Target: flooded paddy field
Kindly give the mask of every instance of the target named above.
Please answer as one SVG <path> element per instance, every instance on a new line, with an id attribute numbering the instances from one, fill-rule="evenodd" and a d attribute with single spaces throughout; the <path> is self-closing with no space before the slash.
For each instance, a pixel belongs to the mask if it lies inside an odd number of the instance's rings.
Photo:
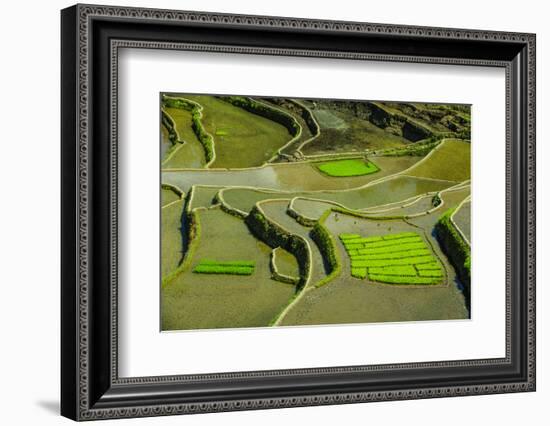
<path id="1" fill-rule="evenodd" d="M 288 302 L 295 292 L 294 286 L 273 280 L 269 266 L 271 249 L 252 235 L 242 220 L 225 213 L 218 208 L 208 210 L 198 210 L 201 233 L 197 247 L 190 262 L 190 267 L 163 288 L 162 293 L 161 313 L 163 330 L 181 330 L 215 328 L 223 328 L 230 324 L 234 327 L 255 327 L 266 326 Z M 203 259 L 222 261 L 233 261 L 238 260 L 253 261 L 255 265 L 253 274 L 249 276 L 229 275 L 205 275 L 193 273 L 192 268 Z"/>

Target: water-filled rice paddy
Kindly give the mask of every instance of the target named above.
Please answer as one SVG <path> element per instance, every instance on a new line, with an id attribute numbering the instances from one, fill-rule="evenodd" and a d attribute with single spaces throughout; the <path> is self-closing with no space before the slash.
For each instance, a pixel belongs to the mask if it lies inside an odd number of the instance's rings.
<path id="1" fill-rule="evenodd" d="M 252 327 L 267 326 L 288 302 L 294 293 L 294 286 L 272 280 L 269 266 L 271 249 L 251 235 L 243 221 L 225 213 L 218 208 L 207 210 L 197 210 L 201 227 L 201 235 L 189 267 L 163 288 L 161 300 L 161 318 L 163 330 L 181 330 L 228 327 Z M 248 260 L 255 263 L 254 273 L 250 276 L 207 274 L 198 274 L 191 272 L 202 259 L 214 259 L 218 261 Z"/>
<path id="2" fill-rule="evenodd" d="M 274 249 L 272 254 L 273 262 L 279 273 L 283 275 L 295 278 L 299 278 L 299 268 L 298 263 L 296 259 L 292 254 L 285 250 L 280 247 Z"/>
<path id="3" fill-rule="evenodd" d="M 177 193 L 170 189 L 162 188 L 161 189 L 161 206 L 165 206 L 171 203 L 180 199 L 180 197 Z"/>
<path id="4" fill-rule="evenodd" d="M 191 202 L 189 206 L 190 210 L 200 207 L 208 208 L 213 204 L 215 196 L 219 191 L 222 187 L 200 186 L 195 186 L 192 191 L 192 195 Z"/>
<path id="5" fill-rule="evenodd" d="M 438 191 L 448 187 L 453 184 L 446 181 L 440 181 L 403 176 L 399 176 L 383 182 L 362 188 L 346 191 L 317 193 L 313 192 L 279 193 L 243 188 L 230 188 L 224 191 L 224 199 L 230 205 L 244 212 L 249 212 L 257 201 L 273 198 L 290 198 L 294 197 L 321 198 L 340 204 L 350 209 L 360 209 L 403 200 L 427 192 Z M 316 211 L 320 214 L 325 210 L 321 208 Z"/>
<path id="6" fill-rule="evenodd" d="M 249 112 L 213 96 L 189 95 L 187 98 L 199 103 L 204 108 L 202 121 L 205 128 L 214 137 L 216 157 L 210 168 L 236 168 L 260 166 L 274 155 L 278 149 L 285 145 L 292 137 L 284 126 L 271 120 Z"/>
<path id="7" fill-rule="evenodd" d="M 377 157 L 373 160 L 381 170 L 375 174 L 351 177 L 343 177 L 335 179 L 325 175 L 316 168 L 314 162 L 306 162 L 271 164 L 259 168 L 227 170 L 217 169 L 174 171 L 162 170 L 162 181 L 175 185 L 184 191 L 188 191 L 191 186 L 195 184 L 225 186 L 253 186 L 259 188 L 273 189 L 287 191 L 336 190 L 360 187 L 374 180 L 406 170 L 418 162 L 423 157 L 402 156 L 404 157 Z"/>
<path id="8" fill-rule="evenodd" d="M 200 142 L 193 131 L 191 125 L 191 112 L 180 108 L 166 108 L 165 111 L 173 120 L 175 124 L 175 129 L 180 139 L 184 143 L 177 143 L 170 149 L 164 152 L 162 168 L 183 168 L 202 167 L 205 163 L 204 149 Z M 167 137 L 167 133 L 163 133 L 163 137 Z M 160 146 L 166 146 L 165 142 Z"/>
<path id="9" fill-rule="evenodd" d="M 453 139 L 447 139 L 440 144 L 426 159 L 406 173 L 407 175 L 428 178 L 449 180 L 457 182 L 461 182 L 470 179 L 470 167 L 471 159 L 470 148 L 471 146 L 469 142 Z"/>
<path id="10" fill-rule="evenodd" d="M 354 323 L 433 320 L 450 319 L 467 319 L 469 315 L 464 303 L 464 297 L 457 284 L 455 271 L 444 258 L 442 264 L 446 271 L 447 281 L 445 286 L 408 286 L 384 284 L 365 279 L 350 279 L 351 271 L 351 261 L 345 253 L 345 248 L 339 238 L 334 238 L 338 241 L 337 248 L 343 261 L 342 273 L 336 278 L 325 285 L 307 292 L 288 312 L 282 320 L 281 325 L 335 324 Z M 379 236 L 395 233 L 411 232 L 418 233 L 419 229 L 401 220 L 385 221 L 371 220 L 333 213 L 327 219 L 325 224 L 333 236 L 344 234 L 355 234 Z M 439 259 L 442 255 L 438 247 L 434 247 L 434 252 Z"/>

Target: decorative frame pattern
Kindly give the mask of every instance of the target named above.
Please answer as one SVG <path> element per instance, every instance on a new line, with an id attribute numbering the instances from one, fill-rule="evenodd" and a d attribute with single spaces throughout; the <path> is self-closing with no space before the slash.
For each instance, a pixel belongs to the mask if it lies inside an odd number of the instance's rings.
<path id="1" fill-rule="evenodd" d="M 64 224 L 63 236 L 62 333 L 63 357 L 62 388 L 62 415 L 79 420 L 270 408 L 527 391 L 535 390 L 535 36 L 531 34 L 314 20 L 82 5 L 63 10 L 62 44 L 64 73 L 70 81 L 62 94 L 64 119 L 73 119 L 72 125 L 63 127 L 63 176 L 72 178 L 72 182 L 63 184 L 63 212 L 66 217 L 74 215 L 72 224 Z M 324 368 L 183 376 L 169 376 L 120 379 L 117 372 L 117 148 L 117 89 L 118 49 L 123 47 L 307 56 L 384 61 L 493 66 L 506 68 L 507 175 L 506 358 L 444 362 Z M 225 28 L 287 31 L 291 33 L 321 33 L 327 35 L 371 36 L 380 39 L 396 37 L 428 44 L 432 41 L 467 42 L 507 47 L 501 57 L 447 57 L 423 54 L 417 56 L 389 53 L 251 46 L 188 42 L 167 39 L 157 41 L 110 37 L 107 46 L 102 47 L 100 38 L 94 44 L 94 22 L 108 22 L 113 29 L 119 23 L 135 22 L 151 28 L 167 23 L 194 26 L 221 26 Z M 229 395 L 222 397 L 169 399 L 163 396 L 161 387 L 203 384 L 212 386 L 234 379 L 257 381 L 269 378 L 305 378 L 312 374 L 327 381 L 334 375 L 405 371 L 411 369 L 444 370 L 460 367 L 513 366 L 517 361 L 514 348 L 525 356 L 516 380 L 501 382 L 480 382 L 469 385 L 405 386 L 382 390 L 355 390 L 350 384 L 349 391 L 307 393 L 274 391 L 267 397 Z M 98 186 L 90 158 L 96 156 L 95 139 L 100 132 L 95 130 L 97 93 L 109 97 L 109 163 L 108 202 L 101 204 L 94 188 Z M 98 239 L 109 245 L 109 291 L 96 297 L 94 245 Z M 109 234 L 108 242 L 96 237 L 93 224 L 97 209 L 107 210 Z M 92 310 L 92 300 L 108 305 L 107 315 Z M 100 48 L 107 49 L 108 64 L 99 63 L 95 54 Z M 512 207 L 519 201 L 523 210 L 523 218 L 512 215 Z M 513 251 L 522 253 L 522 264 L 512 265 Z M 92 75 L 96 66 L 103 67 L 98 83 Z M 96 351 L 92 342 L 108 347 L 108 353 Z M 150 393 L 151 398 L 139 398 L 132 393 L 139 388 L 141 393 Z M 522 312 L 517 312 L 511 305 L 521 297 Z M 522 147 L 513 147 L 514 142 L 521 143 Z M 517 339 L 523 343 L 518 350 Z"/>

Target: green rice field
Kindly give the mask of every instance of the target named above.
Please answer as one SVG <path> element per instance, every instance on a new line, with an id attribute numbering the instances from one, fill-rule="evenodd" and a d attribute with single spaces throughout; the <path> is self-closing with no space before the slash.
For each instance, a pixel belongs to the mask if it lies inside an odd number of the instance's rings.
<path id="1" fill-rule="evenodd" d="M 373 237 L 362 237 L 356 234 L 343 234 L 339 236 L 351 261 L 351 275 L 357 278 L 367 278 L 372 281 L 381 282 L 391 284 L 414 285 L 441 284 L 444 274 L 438 259 L 434 257 L 431 249 L 420 235 L 416 233 L 409 232 Z"/>
<path id="2" fill-rule="evenodd" d="M 327 175 L 335 177 L 339 177 L 360 176 L 375 173 L 380 169 L 372 162 L 361 159 L 346 159 L 344 160 L 336 160 L 328 162 L 320 163 L 317 166 L 319 170 Z"/>

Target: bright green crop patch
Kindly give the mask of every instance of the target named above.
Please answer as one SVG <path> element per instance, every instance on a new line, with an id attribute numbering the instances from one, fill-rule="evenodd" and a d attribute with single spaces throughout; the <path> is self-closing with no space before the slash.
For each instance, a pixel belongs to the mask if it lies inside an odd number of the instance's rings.
<path id="1" fill-rule="evenodd" d="M 360 235 L 356 234 L 340 234 L 340 239 L 343 241 L 354 240 L 352 239 L 360 238 Z"/>
<path id="2" fill-rule="evenodd" d="M 371 267 L 368 271 L 370 275 L 394 275 L 405 276 L 409 277 L 418 275 L 416 269 L 411 265 L 404 265 L 400 266 L 395 266 L 375 267 Z"/>
<path id="3" fill-rule="evenodd" d="M 440 265 L 436 262 L 432 263 L 421 264 L 416 266 L 416 269 L 420 271 L 421 270 L 439 270 L 441 269 Z"/>
<path id="4" fill-rule="evenodd" d="M 360 254 L 354 255 L 350 253 L 349 255 L 352 260 L 364 260 L 387 259 L 398 259 L 428 255 L 431 255 L 431 251 L 425 247 L 421 249 L 406 251 L 394 252 L 371 254 Z M 367 252 L 369 251 L 365 249 Z"/>
<path id="5" fill-rule="evenodd" d="M 379 169 L 375 164 L 370 161 L 362 159 L 347 159 L 343 160 L 336 160 L 317 164 L 318 169 L 325 174 L 332 177 L 344 177 L 368 175 L 379 171 Z"/>
<path id="6" fill-rule="evenodd" d="M 392 253 L 422 249 L 426 247 L 425 243 L 423 241 L 414 242 L 394 245 L 386 246 L 382 245 L 382 246 L 365 247 L 367 248 L 358 249 L 359 254 L 366 255 L 373 254 Z"/>
<path id="7" fill-rule="evenodd" d="M 430 285 L 443 283 L 444 275 L 442 266 L 427 243 L 419 234 L 411 232 L 380 236 L 362 237 L 355 236 L 349 239 L 349 234 L 344 234 L 340 236 L 351 262 L 351 273 L 353 277 L 389 284 Z"/>
<path id="8" fill-rule="evenodd" d="M 439 270 L 419 270 L 418 272 L 419 276 L 426 277 L 442 277 L 443 275 L 443 273 L 440 268 Z"/>
<path id="9" fill-rule="evenodd" d="M 381 267 L 386 266 L 409 265 L 414 265 L 424 263 L 432 262 L 434 257 L 430 254 L 431 255 L 421 256 L 409 257 L 394 259 L 387 259 L 365 260 L 356 260 L 352 259 L 351 263 L 353 267 Z"/>
<path id="10" fill-rule="evenodd" d="M 255 261 L 227 261 L 201 260 L 195 267 L 193 270 L 194 273 L 209 274 L 217 274 L 240 275 L 251 275 L 254 271 L 255 265 Z"/>
<path id="11" fill-rule="evenodd" d="M 351 271 L 351 275 L 354 277 L 358 278 L 363 279 L 367 277 L 367 268 L 352 268 Z"/>
<path id="12" fill-rule="evenodd" d="M 395 284 L 418 285 L 427 285 L 436 284 L 440 283 L 441 279 L 440 278 L 422 277 L 398 276 L 394 275 L 368 275 L 371 280 L 389 284 Z"/>

